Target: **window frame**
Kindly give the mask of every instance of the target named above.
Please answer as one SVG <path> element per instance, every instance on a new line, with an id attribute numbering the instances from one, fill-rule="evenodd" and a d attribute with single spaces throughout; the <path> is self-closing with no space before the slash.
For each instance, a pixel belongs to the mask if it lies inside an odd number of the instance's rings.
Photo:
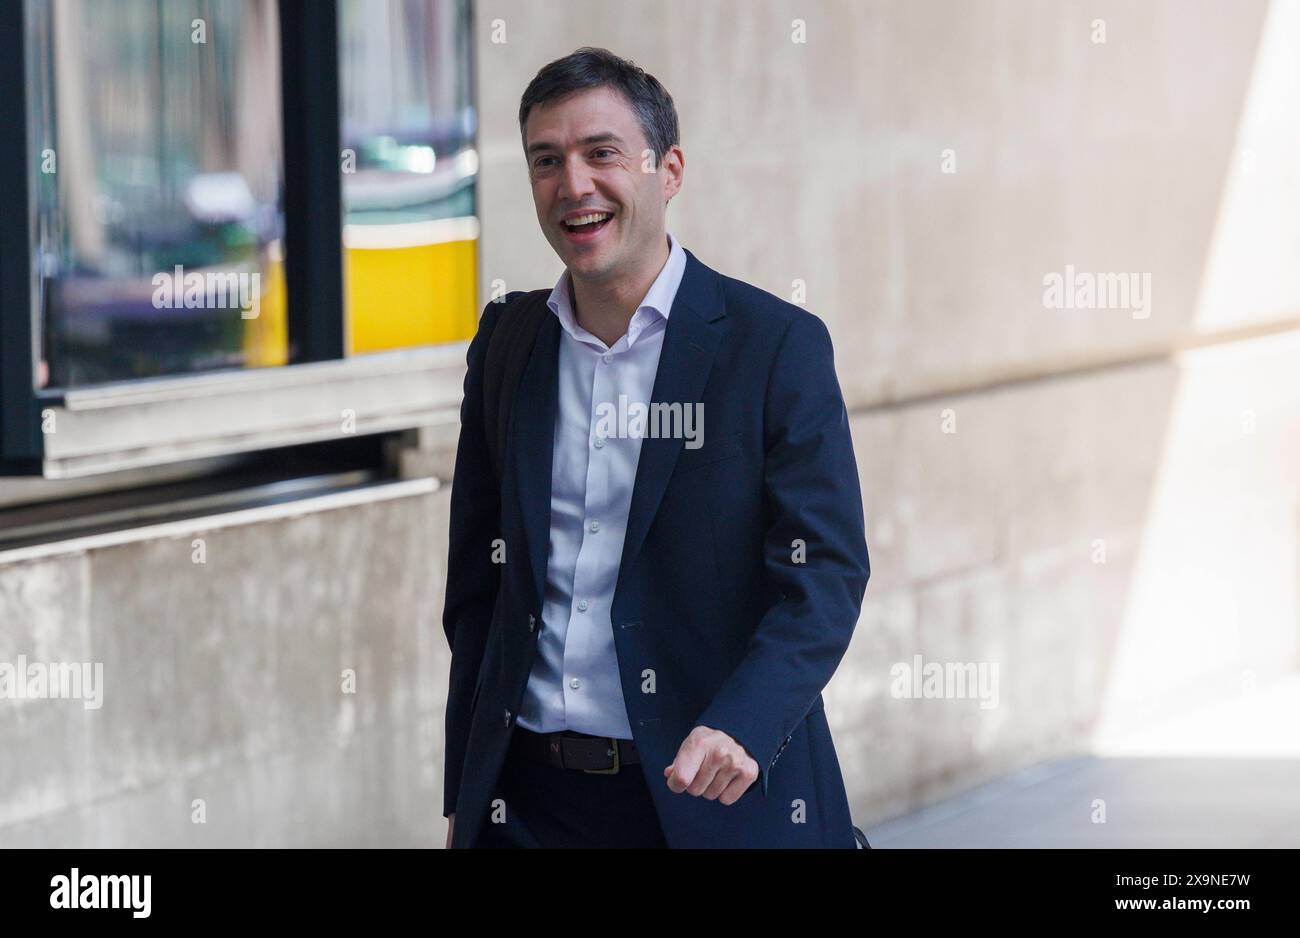
<path id="1" fill-rule="evenodd" d="M 0 87 L 19 89 L 0 98 L 0 165 L 21 167 L 21 172 L 0 173 L 0 474 L 69 478 L 354 435 L 431 427 L 440 436 L 456 433 L 468 340 L 347 356 L 341 155 L 341 116 L 338 0 L 278 0 L 284 176 L 286 310 L 289 364 L 137 379 L 72 388 L 36 389 L 35 380 L 40 325 L 33 295 L 32 244 L 35 204 L 29 188 L 25 2 L 0 3 Z M 477 231 L 478 206 L 476 178 L 474 223 Z M 471 37 L 475 10 L 468 6 Z"/>

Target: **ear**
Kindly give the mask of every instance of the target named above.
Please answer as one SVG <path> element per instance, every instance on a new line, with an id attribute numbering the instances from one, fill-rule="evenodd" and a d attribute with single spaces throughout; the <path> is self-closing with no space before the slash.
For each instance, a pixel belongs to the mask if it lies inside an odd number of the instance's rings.
<path id="1" fill-rule="evenodd" d="M 681 190 L 684 176 L 684 153 L 679 145 L 671 145 L 665 152 L 660 164 L 663 181 L 663 192 L 666 204 Z"/>

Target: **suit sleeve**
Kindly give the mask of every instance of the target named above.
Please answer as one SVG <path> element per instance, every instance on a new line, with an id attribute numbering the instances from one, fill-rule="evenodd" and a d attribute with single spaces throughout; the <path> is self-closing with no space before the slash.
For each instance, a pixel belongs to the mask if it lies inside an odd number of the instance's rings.
<path id="1" fill-rule="evenodd" d="M 491 562 L 492 540 L 499 537 L 500 494 L 488 452 L 483 417 L 483 369 L 487 346 L 502 305 L 489 301 L 481 317 L 477 333 L 469 345 L 460 414 L 461 424 L 450 497 L 447 579 L 442 624 L 452 653 L 445 718 L 444 817 L 455 811 L 472 716 L 471 707 L 500 581 L 500 565 Z"/>
<path id="2" fill-rule="evenodd" d="M 846 651 L 858 619 L 870 571 L 860 487 L 846 409 L 835 375 L 832 343 L 826 327 L 817 316 L 805 312 L 792 320 L 777 352 L 764 400 L 764 493 L 768 524 L 764 544 L 764 575 L 782 596 L 759 621 L 742 659 L 695 723 L 724 731 L 743 746 L 759 764 L 761 793 L 766 797 L 770 769 L 831 678 Z"/>

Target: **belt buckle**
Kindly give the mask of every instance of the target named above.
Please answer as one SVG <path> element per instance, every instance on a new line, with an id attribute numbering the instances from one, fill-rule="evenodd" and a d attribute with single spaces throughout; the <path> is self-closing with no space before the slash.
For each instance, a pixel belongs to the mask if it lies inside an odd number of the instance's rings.
<path id="1" fill-rule="evenodd" d="M 610 743 L 612 743 L 613 757 L 614 759 L 612 767 L 607 769 L 583 769 L 583 771 L 589 774 L 615 774 L 619 771 L 620 765 L 620 758 L 618 742 L 618 738 L 609 738 Z"/>

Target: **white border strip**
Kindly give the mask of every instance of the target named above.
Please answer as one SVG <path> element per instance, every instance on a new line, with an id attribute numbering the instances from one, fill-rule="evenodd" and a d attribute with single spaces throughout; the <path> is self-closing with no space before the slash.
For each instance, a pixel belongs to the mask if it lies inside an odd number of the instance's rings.
<path id="1" fill-rule="evenodd" d="M 477 217 L 467 216 L 427 221 L 390 224 L 346 224 L 343 229 L 343 244 L 347 249 L 380 250 L 431 246 L 446 243 L 479 240 L 480 226 Z"/>

